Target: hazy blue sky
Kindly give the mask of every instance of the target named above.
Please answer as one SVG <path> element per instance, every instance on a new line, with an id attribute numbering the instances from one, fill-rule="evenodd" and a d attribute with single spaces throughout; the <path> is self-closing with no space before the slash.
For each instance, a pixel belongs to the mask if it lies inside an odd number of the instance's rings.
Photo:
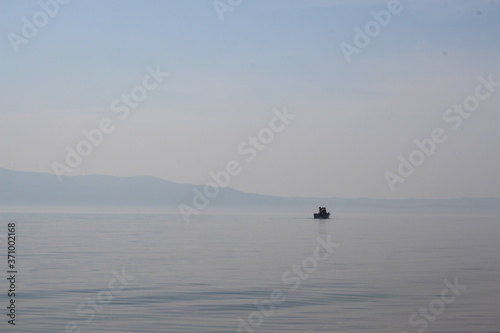
<path id="1" fill-rule="evenodd" d="M 53 17 L 43 13 L 39 1 L 0 0 L 0 7 L 0 71 L 0 167 L 53 173 L 53 161 L 65 163 L 66 146 L 76 147 L 85 138 L 81 131 L 97 128 L 102 118 L 109 118 L 115 127 L 70 174 L 151 175 L 181 183 L 205 184 L 211 180 L 209 172 L 222 170 L 230 159 L 238 161 L 243 171 L 231 178 L 230 186 L 245 191 L 275 195 L 392 198 L 500 197 L 499 119 L 500 86 L 480 87 L 479 76 L 500 83 L 500 1 L 401 1 L 399 11 L 381 28 L 347 62 L 340 46 L 342 42 L 355 46 L 355 26 L 362 28 L 374 18 L 370 11 L 386 10 L 390 1 L 262 0 L 245 0 L 220 17 L 211 1 L 74 0 L 55 9 L 53 0 L 45 0 Z M 249 162 L 237 149 L 250 135 L 257 135 L 273 118 L 273 109 L 285 108 L 296 117 Z M 112 109 L 113 102 L 142 83 L 148 68 L 158 68 L 170 74 L 123 120 Z M 448 138 L 406 176 L 398 173 L 399 155 L 406 159 L 418 148 L 414 141 L 429 138 L 436 127 Z M 483 98 L 466 117 L 445 111 L 467 99 L 472 104 L 478 88 Z M 393 181 L 393 192 L 386 178 L 388 171 L 406 181 Z M 40 25 L 36 34 L 23 26 L 35 19 Z"/>

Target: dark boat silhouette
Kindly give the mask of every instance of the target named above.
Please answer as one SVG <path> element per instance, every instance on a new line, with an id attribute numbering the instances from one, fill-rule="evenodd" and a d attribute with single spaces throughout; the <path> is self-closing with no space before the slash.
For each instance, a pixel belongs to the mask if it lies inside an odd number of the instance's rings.
<path id="1" fill-rule="evenodd" d="M 329 219 L 330 217 L 330 212 L 327 212 L 325 207 L 319 207 L 319 209 L 318 213 L 314 213 L 314 219 Z"/>

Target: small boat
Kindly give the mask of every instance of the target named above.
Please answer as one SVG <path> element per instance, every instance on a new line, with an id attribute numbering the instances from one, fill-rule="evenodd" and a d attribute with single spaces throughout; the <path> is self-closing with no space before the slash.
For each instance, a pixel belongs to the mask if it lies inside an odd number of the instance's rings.
<path id="1" fill-rule="evenodd" d="M 330 217 L 330 212 L 327 212 L 325 207 L 319 207 L 319 209 L 318 213 L 314 213 L 314 219 L 329 219 Z"/>

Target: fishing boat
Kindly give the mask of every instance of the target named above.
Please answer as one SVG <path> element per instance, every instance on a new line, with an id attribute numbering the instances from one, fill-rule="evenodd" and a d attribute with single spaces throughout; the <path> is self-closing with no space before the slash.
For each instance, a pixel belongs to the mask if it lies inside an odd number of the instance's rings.
<path id="1" fill-rule="evenodd" d="M 319 209 L 318 213 L 314 213 L 314 219 L 329 219 L 330 217 L 330 212 L 327 212 L 326 208 L 324 207 L 319 207 Z"/>

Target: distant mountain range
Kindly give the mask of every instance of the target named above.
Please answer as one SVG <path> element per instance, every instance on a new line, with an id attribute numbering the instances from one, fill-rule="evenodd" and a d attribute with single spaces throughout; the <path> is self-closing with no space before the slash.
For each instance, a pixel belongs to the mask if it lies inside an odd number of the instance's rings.
<path id="1" fill-rule="evenodd" d="M 196 208 L 193 200 L 198 193 L 204 193 L 204 186 L 184 184 L 180 184 L 150 176 L 121 177 L 102 175 L 70 176 L 64 177 L 64 182 L 59 182 L 55 175 L 44 173 L 16 171 L 0 168 L 0 209 L 5 210 L 32 208 L 82 207 L 128 209 L 138 208 L 169 211 L 178 210 L 179 205 L 183 204 Z M 361 198 L 357 199 L 280 197 L 242 192 L 231 188 L 219 188 L 220 193 L 212 198 L 205 198 L 210 201 L 207 210 L 253 210 L 257 209 L 304 210 L 311 214 L 321 205 L 333 210 L 362 210 L 366 209 L 403 210 L 424 208 L 428 209 L 441 208 L 459 209 L 500 210 L 500 198 L 471 198 L 440 200 L 414 199 L 402 200 L 376 199 Z M 198 194 L 198 204 L 203 202 L 202 195 Z"/>

